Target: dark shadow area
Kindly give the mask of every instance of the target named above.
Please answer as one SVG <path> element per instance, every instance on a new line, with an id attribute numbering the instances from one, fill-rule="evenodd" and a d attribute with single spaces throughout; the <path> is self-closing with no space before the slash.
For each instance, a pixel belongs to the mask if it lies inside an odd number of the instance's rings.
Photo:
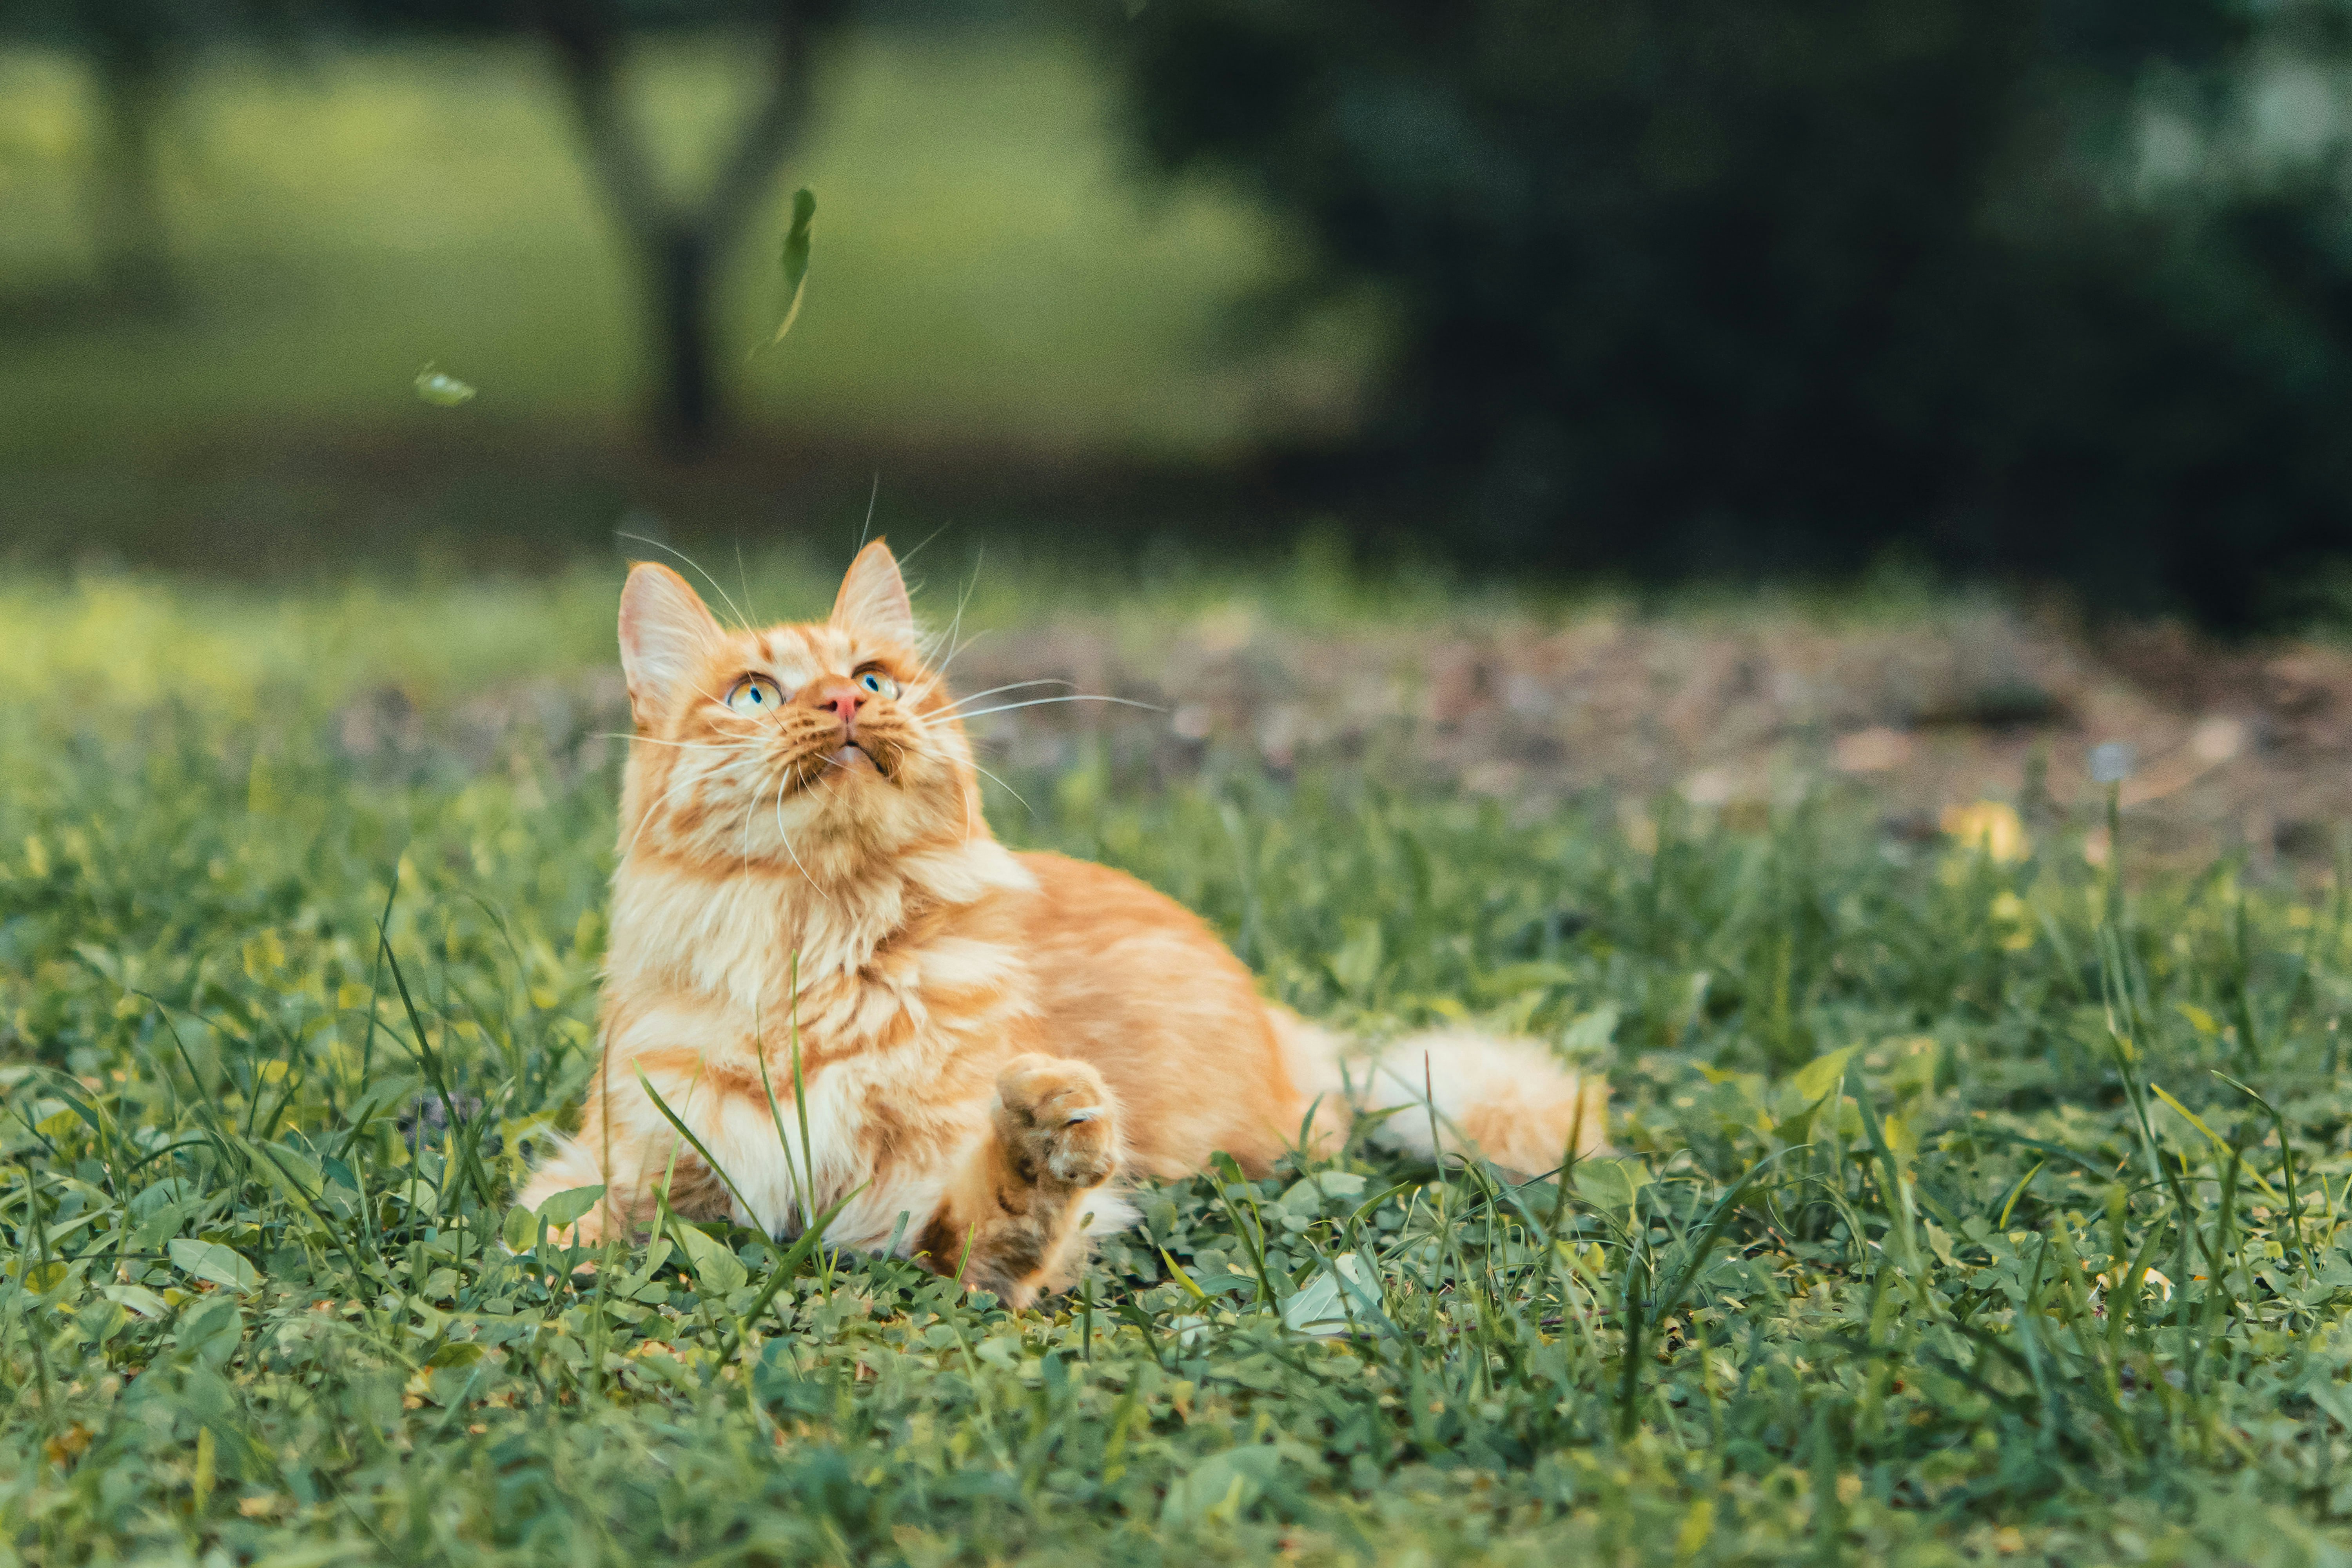
<path id="1" fill-rule="evenodd" d="M 938 534 L 958 555 L 993 541 L 1106 568 L 1125 568 L 1157 540 L 1179 538 L 1194 555 L 1273 561 L 1287 550 L 1310 513 L 1304 496 L 1248 474 L 1180 463 L 1164 466 L 1009 458 L 1000 450 L 737 438 L 693 464 L 675 464 L 620 436 L 593 441 L 531 427 L 486 432 L 477 426 L 465 438 L 436 441 L 292 440 L 258 450 L 227 440 L 119 468 L 16 476 L 0 500 L 0 560 L 23 570 L 124 566 L 245 582 L 293 582 L 353 571 L 549 573 L 585 554 L 646 552 L 619 535 L 637 531 L 688 550 L 764 552 L 820 542 L 847 546 L 869 527 L 911 546 Z"/>

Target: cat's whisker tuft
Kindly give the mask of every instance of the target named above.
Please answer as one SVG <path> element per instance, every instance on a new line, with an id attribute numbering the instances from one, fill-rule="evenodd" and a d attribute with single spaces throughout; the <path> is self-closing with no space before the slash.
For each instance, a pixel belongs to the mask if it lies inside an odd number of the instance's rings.
<path id="1" fill-rule="evenodd" d="M 959 719 L 968 721 L 1020 709 L 1066 702 L 1096 701 L 1130 707 L 1154 712 L 1166 712 L 1166 709 L 1156 705 L 1121 698 L 1097 694 L 1078 694 L 1075 695 L 1034 699 L 955 715 Z"/>
<path id="2" fill-rule="evenodd" d="M 965 704 L 1013 690 L 1042 686 L 1074 687 L 1076 683 L 1060 679 L 1041 679 L 1010 683 L 968 695 L 942 706 L 929 716 L 937 716 L 954 712 Z"/>
<path id="3" fill-rule="evenodd" d="M 586 738 L 621 740 L 639 743 L 679 749 L 729 752 L 737 750 L 737 746 L 715 742 L 695 742 L 670 741 L 654 737 L 624 732 L 591 732 Z"/>
<path id="4" fill-rule="evenodd" d="M 1034 809 L 1013 786 L 1000 776 L 982 766 L 975 760 L 966 759 L 976 772 L 994 782 L 1007 792 L 1018 803 L 1034 816 Z"/>

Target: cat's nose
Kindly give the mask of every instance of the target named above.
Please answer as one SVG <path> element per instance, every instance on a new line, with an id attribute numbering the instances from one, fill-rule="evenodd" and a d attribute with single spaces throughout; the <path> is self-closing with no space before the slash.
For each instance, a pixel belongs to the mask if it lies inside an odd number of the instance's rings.
<path id="1" fill-rule="evenodd" d="M 858 712 L 868 694 L 846 679 L 822 682 L 808 695 L 814 707 L 833 711 L 845 727 L 853 728 Z"/>

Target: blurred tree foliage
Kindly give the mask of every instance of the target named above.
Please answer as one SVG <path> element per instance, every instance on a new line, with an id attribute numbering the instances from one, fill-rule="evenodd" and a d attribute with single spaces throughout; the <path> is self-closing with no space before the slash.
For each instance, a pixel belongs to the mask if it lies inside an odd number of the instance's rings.
<path id="1" fill-rule="evenodd" d="M 806 121 L 812 55 L 819 34 L 846 15 L 848 0 L 332 0 L 343 12 L 374 27 L 464 33 L 524 27 L 539 36 L 563 86 L 579 141 L 612 218 L 636 263 L 646 314 L 647 337 L 659 361 L 648 412 L 653 434 L 673 456 L 690 457 L 707 447 L 725 425 L 723 382 L 716 363 L 711 312 L 718 272 L 777 179 Z M 631 36 L 655 29 L 734 27 L 757 37 L 746 47 L 761 83 L 750 110 L 718 153 L 714 173 L 698 191 L 679 191 L 661 172 L 663 161 L 630 111 L 626 91 L 625 47 Z"/>
<path id="2" fill-rule="evenodd" d="M 204 44 L 233 32 L 285 33 L 303 0 L 11 0 L 0 7 L 0 37 L 27 39 L 76 51 L 89 65 L 96 110 L 86 200 L 102 291 L 121 306 L 147 311 L 167 309 L 178 297 L 169 229 L 158 186 L 158 143 L 163 139 L 177 74 Z"/>
<path id="3" fill-rule="evenodd" d="M 658 362 L 647 409 L 652 432 L 673 455 L 692 456 L 721 432 L 726 417 L 710 317 L 717 276 L 796 143 L 808 110 L 811 59 L 819 35 L 847 13 L 847 0 L 0 0 L 0 33 L 70 48 L 88 62 L 99 109 L 100 135 L 91 162 L 91 209 L 104 282 L 110 296 L 146 307 L 167 305 L 173 296 L 168 233 L 156 185 L 156 153 L 173 79 L 208 47 L 257 41 L 289 52 L 365 36 L 534 34 L 563 86 L 582 151 L 638 269 L 651 350 Z M 677 190 L 626 100 L 626 48 L 631 37 L 654 31 L 698 28 L 740 30 L 761 83 L 751 109 L 717 153 L 715 172 L 698 191 Z"/>
<path id="4" fill-rule="evenodd" d="M 1965 571 L 2064 578 L 2108 605 L 2189 607 L 2225 626 L 2280 614 L 2312 566 L 2352 544 L 2352 455 L 2339 426 L 2352 401 L 2352 292 L 2339 100 L 2348 13 L 2336 0 L 1152 0 L 1110 15 L 1109 36 L 1131 74 L 1141 143 L 1162 166 L 1222 168 L 1301 216 L 1318 241 L 1318 285 L 1380 284 L 1398 312 L 1402 345 L 1352 474 L 1428 502 L 1463 550 L 1515 563 L 1651 571 L 1850 568 L 1895 545 Z"/>

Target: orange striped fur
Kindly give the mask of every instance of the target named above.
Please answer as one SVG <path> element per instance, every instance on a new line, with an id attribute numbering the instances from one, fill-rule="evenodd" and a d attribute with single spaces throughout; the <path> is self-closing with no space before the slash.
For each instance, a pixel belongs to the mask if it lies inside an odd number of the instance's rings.
<path id="1" fill-rule="evenodd" d="M 1087 1233 L 1125 1223 L 1121 1178 L 1182 1176 L 1221 1151 L 1261 1173 L 1301 1135 L 1329 1147 L 1359 1108 L 1414 1105 L 1383 1125 L 1425 1152 L 1467 1146 L 1528 1171 L 1599 1144 L 1606 1085 L 1579 1082 L 1528 1044 L 1450 1036 L 1349 1060 L 1339 1040 L 1261 1001 L 1247 972 L 1198 918 L 1129 875 L 1052 855 L 1010 853 L 988 832 L 969 743 L 942 680 L 926 659 L 898 566 L 879 541 L 856 557 L 827 621 L 754 631 L 723 629 L 683 578 L 656 563 L 634 567 L 621 600 L 620 641 L 637 738 L 626 768 L 602 1022 L 603 1056 L 573 1138 L 533 1173 L 518 1200 L 533 1208 L 558 1191 L 602 1184 L 607 1194 L 578 1225 L 583 1242 L 647 1224 L 665 1179 L 671 1206 L 689 1218 L 728 1215 L 782 1236 L 848 1195 L 827 1237 L 855 1248 L 899 1247 L 1020 1305 L 1068 1279 Z M 719 1170 L 682 1145 L 643 1085 L 693 1130 Z M 793 1090 L 794 1046 L 806 1092 L 807 1149 Z"/>

